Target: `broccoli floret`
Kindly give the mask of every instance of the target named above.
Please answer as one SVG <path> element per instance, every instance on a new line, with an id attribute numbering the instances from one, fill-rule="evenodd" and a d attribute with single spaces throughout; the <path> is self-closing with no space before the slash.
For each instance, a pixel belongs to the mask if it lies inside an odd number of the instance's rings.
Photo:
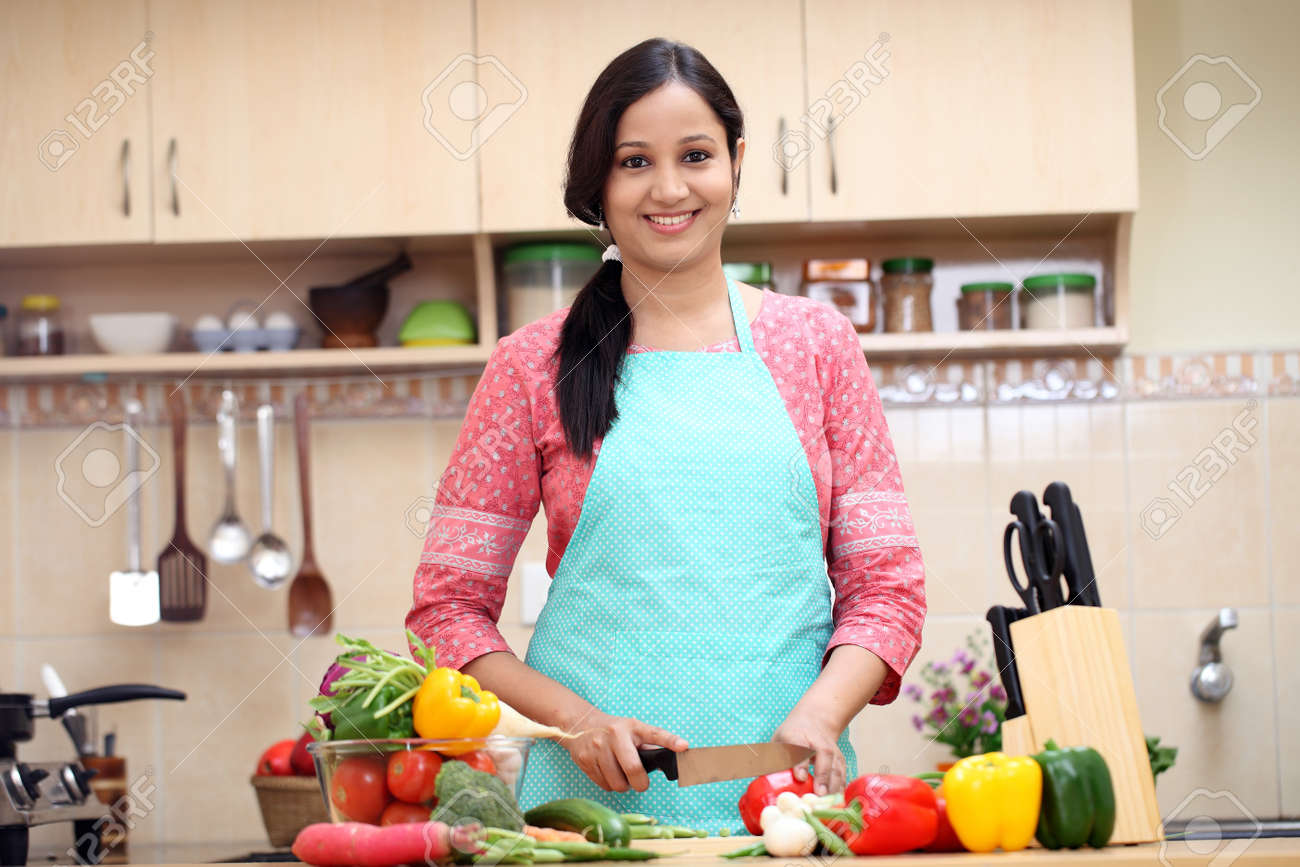
<path id="1" fill-rule="evenodd" d="M 476 821 L 487 827 L 498 828 L 517 832 L 523 830 L 525 821 L 512 792 L 503 781 L 491 774 L 476 770 L 463 761 L 448 760 L 444 762 L 436 780 L 436 794 L 438 802 L 430 818 L 452 826 L 465 820 Z"/>

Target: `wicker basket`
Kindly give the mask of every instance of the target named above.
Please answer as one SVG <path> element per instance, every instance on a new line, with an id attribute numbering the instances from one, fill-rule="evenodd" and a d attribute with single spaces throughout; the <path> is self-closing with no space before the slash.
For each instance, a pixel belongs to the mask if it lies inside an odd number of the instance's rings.
<path id="1" fill-rule="evenodd" d="M 264 824 L 270 843 L 274 846 L 279 847 L 291 845 L 300 830 L 310 824 L 329 821 L 329 816 L 322 796 L 320 784 L 316 777 L 255 775 L 250 780 L 256 792 Z"/>

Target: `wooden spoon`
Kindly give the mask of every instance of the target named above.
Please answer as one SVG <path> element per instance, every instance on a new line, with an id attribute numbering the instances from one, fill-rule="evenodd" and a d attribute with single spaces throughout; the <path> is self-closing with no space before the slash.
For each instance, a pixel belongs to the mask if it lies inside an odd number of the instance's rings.
<path id="1" fill-rule="evenodd" d="M 303 529 L 303 553 L 298 571 L 289 588 L 288 618 L 290 631 L 297 636 L 328 635 L 331 630 L 333 604 L 329 587 L 314 559 L 312 544 L 312 530 L 310 500 L 309 422 L 307 394 L 300 391 L 295 400 L 295 422 Z"/>

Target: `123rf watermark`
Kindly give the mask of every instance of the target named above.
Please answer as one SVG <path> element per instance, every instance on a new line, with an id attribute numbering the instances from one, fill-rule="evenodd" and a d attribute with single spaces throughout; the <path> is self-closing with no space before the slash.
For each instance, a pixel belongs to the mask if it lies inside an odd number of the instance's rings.
<path id="1" fill-rule="evenodd" d="M 64 118 L 72 129 L 80 134 L 80 139 L 65 128 L 54 128 L 37 145 L 38 156 L 42 164 L 52 172 L 58 171 L 79 149 L 82 141 L 87 141 L 115 115 L 137 91 L 139 87 L 147 83 L 154 73 L 152 62 L 156 52 L 151 47 L 153 33 L 146 33 L 145 38 L 130 51 L 127 58 L 116 64 L 106 77 L 93 87 L 89 96 L 81 100 Z"/>
<path id="2" fill-rule="evenodd" d="M 881 85 L 890 75 L 885 63 L 892 55 L 886 47 L 891 38 L 890 33 L 882 32 L 859 60 L 854 61 L 845 71 L 843 76 L 826 89 L 823 96 L 813 101 L 800 119 L 812 133 L 812 137 L 801 130 L 789 130 L 783 133 L 773 145 L 772 157 L 787 172 L 792 171 L 804 162 L 814 149 L 815 141 L 825 141 L 834 129 L 839 127 L 850 114 L 859 107 L 873 87 Z"/>
<path id="3" fill-rule="evenodd" d="M 1229 56 L 1210 57 L 1204 54 L 1194 54 L 1157 90 L 1158 126 L 1191 160 L 1202 161 L 1261 102 L 1262 92 L 1259 85 Z"/>
<path id="4" fill-rule="evenodd" d="M 125 841 L 129 831 L 154 811 L 156 804 L 153 798 L 158 788 L 153 782 L 151 769 L 146 769 L 144 773 L 133 781 L 128 790 L 110 804 L 105 805 L 106 813 L 95 821 L 89 830 L 78 837 L 65 853 L 75 864 L 92 865 L 101 863 L 105 854 Z"/>
<path id="5" fill-rule="evenodd" d="M 1253 430 L 1258 426 L 1257 401 L 1251 400 L 1229 425 L 1220 430 L 1211 440 L 1211 444 L 1200 451 L 1191 462 L 1177 472 L 1174 479 L 1166 486 L 1175 498 L 1159 496 L 1153 498 L 1140 512 L 1140 522 L 1144 531 L 1154 540 L 1160 539 L 1181 519 L 1182 515 L 1204 497 L 1238 460 L 1259 441 Z"/>

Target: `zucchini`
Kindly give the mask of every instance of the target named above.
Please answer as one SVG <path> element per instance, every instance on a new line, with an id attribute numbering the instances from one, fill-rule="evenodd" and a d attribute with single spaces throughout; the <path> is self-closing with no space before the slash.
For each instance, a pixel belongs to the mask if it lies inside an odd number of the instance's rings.
<path id="1" fill-rule="evenodd" d="M 627 847 L 632 840 L 629 826 L 619 813 L 601 804 L 583 798 L 571 798 L 553 801 L 533 808 L 525 813 L 525 821 L 531 825 L 581 833 L 589 841 L 617 847 Z"/>

